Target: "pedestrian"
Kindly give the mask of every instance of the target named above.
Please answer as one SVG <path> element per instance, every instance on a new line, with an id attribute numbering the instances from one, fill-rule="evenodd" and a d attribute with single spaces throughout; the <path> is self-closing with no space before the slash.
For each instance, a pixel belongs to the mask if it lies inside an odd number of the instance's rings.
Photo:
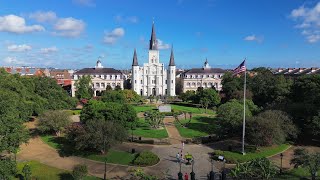
<path id="1" fill-rule="evenodd" d="M 184 178 L 186 180 L 188 180 L 188 174 L 186 172 Z"/>
<path id="2" fill-rule="evenodd" d="M 180 156 L 179 151 L 176 155 L 177 161 L 178 163 L 180 160 Z"/>
<path id="3" fill-rule="evenodd" d="M 182 143 L 182 149 L 184 149 L 184 145 L 185 145 L 183 140 Z"/>

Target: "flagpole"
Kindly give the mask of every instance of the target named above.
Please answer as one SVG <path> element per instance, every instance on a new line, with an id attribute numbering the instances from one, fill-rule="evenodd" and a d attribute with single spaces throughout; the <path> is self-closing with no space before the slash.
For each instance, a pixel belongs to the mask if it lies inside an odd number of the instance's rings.
<path id="1" fill-rule="evenodd" d="M 244 84 L 244 92 L 243 107 L 244 111 L 243 112 L 243 125 L 242 140 L 242 154 L 245 155 L 245 125 L 246 121 L 245 117 L 246 103 L 246 69 L 245 69 Z"/>

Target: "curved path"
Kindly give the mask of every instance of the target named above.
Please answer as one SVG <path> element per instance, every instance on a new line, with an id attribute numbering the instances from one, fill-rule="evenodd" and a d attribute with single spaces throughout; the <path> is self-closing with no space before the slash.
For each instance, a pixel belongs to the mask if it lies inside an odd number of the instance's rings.
<path id="1" fill-rule="evenodd" d="M 57 151 L 46 144 L 37 136 L 29 141 L 29 143 L 21 146 L 21 150 L 17 156 L 17 159 L 21 161 L 30 160 L 35 160 L 50 166 L 71 171 L 73 169 L 74 165 L 82 163 L 87 165 L 89 170 L 89 174 L 102 178 L 104 171 L 104 163 L 73 156 L 65 157 L 61 157 Z M 176 160 L 175 156 L 181 149 L 181 145 L 160 146 L 154 145 L 143 145 L 127 143 L 123 143 L 115 148 L 128 151 L 135 147 L 137 151 L 149 150 L 157 154 L 161 160 L 157 165 L 143 168 L 146 173 L 156 175 L 159 177 L 165 177 L 166 180 L 171 178 L 176 179 L 177 174 L 179 171 L 179 164 Z M 209 157 L 208 153 L 212 152 L 212 149 L 208 147 L 200 145 L 185 145 L 184 153 L 188 152 L 193 155 L 195 159 L 194 170 L 198 179 L 205 179 L 207 174 L 211 169 L 211 163 L 208 161 Z M 111 164 L 107 164 L 107 177 L 119 179 L 119 177 L 124 177 L 129 175 L 129 170 L 136 167 Z M 182 173 L 191 173 L 191 167 L 184 164 L 182 164 Z M 222 166 L 221 164 L 216 164 L 215 169 Z"/>

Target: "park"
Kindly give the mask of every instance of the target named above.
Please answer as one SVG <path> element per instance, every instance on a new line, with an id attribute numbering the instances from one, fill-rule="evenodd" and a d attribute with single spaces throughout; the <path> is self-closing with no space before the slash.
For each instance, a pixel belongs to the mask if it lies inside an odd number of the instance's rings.
<path id="1" fill-rule="evenodd" d="M 101 97 L 89 97 L 90 89 L 81 90 L 76 99 L 67 96 L 55 82 L 45 77 L 29 78 L 10 75 L 2 71 L 0 75 L 1 93 L 2 123 L 11 118 L 10 123 L 3 123 L 8 128 L 12 128 L 12 135 L 3 140 L 0 151 L 5 152 L 0 168 L 6 171 L 3 177 L 50 179 L 150 179 L 183 179 L 188 176 L 192 179 L 228 178 L 295 179 L 306 177 L 314 178 L 319 169 L 319 147 L 317 146 L 319 129 L 311 129 L 310 134 L 298 132 L 299 122 L 294 123 L 293 117 L 301 117 L 301 104 L 307 104 L 306 108 L 315 107 L 319 101 L 311 101 L 310 93 L 305 93 L 303 101 L 293 95 L 304 90 L 319 94 L 318 89 L 310 89 L 304 85 L 311 80 L 319 83 L 319 76 L 305 77 L 298 78 L 295 82 L 271 75 L 266 70 L 258 70 L 260 74 L 249 79 L 251 96 L 246 102 L 247 129 L 246 134 L 245 155 L 241 153 L 241 133 L 243 108 L 241 98 L 241 78 L 230 78 L 227 74 L 224 80 L 225 96 L 221 97 L 214 89 L 199 89 L 195 92 L 186 92 L 175 98 L 141 97 L 131 90 L 110 90 L 103 93 Z M 310 111 L 310 123 L 316 123 L 320 117 Z M 260 80 L 273 81 L 274 85 L 261 87 Z M 292 111 L 285 112 L 280 105 L 287 107 Z M 294 106 L 288 107 L 286 101 L 290 101 Z M 308 142 L 303 142 L 306 136 L 310 137 Z M 307 125 L 303 128 L 308 129 L 311 125 Z"/>

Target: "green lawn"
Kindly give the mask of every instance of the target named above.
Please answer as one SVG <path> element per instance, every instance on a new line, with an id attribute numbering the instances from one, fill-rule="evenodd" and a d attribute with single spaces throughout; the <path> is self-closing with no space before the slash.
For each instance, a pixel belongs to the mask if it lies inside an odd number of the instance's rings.
<path id="1" fill-rule="evenodd" d="M 157 108 L 153 105 L 140 105 L 142 106 L 138 105 L 135 105 L 133 106 L 135 110 L 137 113 L 142 112 L 143 112 L 150 110 L 155 109 Z"/>
<path id="2" fill-rule="evenodd" d="M 215 132 L 215 116 L 205 117 L 207 116 L 194 116 L 191 121 L 189 125 L 186 127 L 182 127 L 177 121 L 175 124 L 181 136 L 187 138 L 193 138 L 197 137 L 206 136 L 210 134 L 214 134 Z M 179 121 L 184 124 L 188 122 L 189 120 L 190 119 L 183 119 Z"/>
<path id="3" fill-rule="evenodd" d="M 22 170 L 22 169 L 25 164 L 29 164 L 30 168 L 31 166 L 32 176 L 33 178 L 31 179 L 51 180 L 60 180 L 60 179 L 64 180 L 68 180 L 73 179 L 73 178 L 70 172 L 52 167 L 46 165 L 36 161 L 31 161 L 27 162 L 24 162 L 18 163 L 18 174 L 19 174 L 23 175 Z M 84 180 L 96 180 L 101 179 L 96 177 L 91 176 L 87 176 Z"/>
<path id="4" fill-rule="evenodd" d="M 243 155 L 239 152 L 237 152 L 223 151 L 223 155 L 225 158 L 229 163 L 244 162 L 249 161 L 253 159 L 264 157 L 268 157 L 279 153 L 289 148 L 291 146 L 288 144 L 283 144 L 281 145 L 269 147 L 264 147 L 260 148 L 259 152 L 251 153 L 249 152 L 245 154 L 247 155 Z"/>
<path id="5" fill-rule="evenodd" d="M 99 161 L 104 162 L 107 157 L 107 162 L 110 163 L 126 165 L 130 165 L 132 163 L 136 156 L 136 154 L 132 154 L 127 152 L 122 151 L 118 151 L 114 150 L 110 149 L 106 155 L 98 155 L 96 154 L 85 156 L 84 157 L 89 159 Z"/>
<path id="6" fill-rule="evenodd" d="M 205 113 L 205 109 L 201 108 L 194 107 L 190 107 L 181 105 L 171 104 L 171 108 L 175 110 L 180 111 L 192 112 L 194 114 L 200 114 Z M 207 114 L 214 114 L 214 112 L 212 110 L 208 109 L 207 112 Z"/>
<path id="7" fill-rule="evenodd" d="M 72 110 L 65 110 L 71 115 L 80 115 L 81 111 L 81 109 L 76 109 Z"/>
<path id="8" fill-rule="evenodd" d="M 161 129 L 152 129 L 148 123 L 146 122 L 145 122 L 144 118 L 140 118 L 137 123 L 137 127 L 133 130 L 133 135 L 138 136 L 144 137 L 147 138 L 157 138 L 159 139 L 163 138 L 167 138 L 168 136 L 168 134 L 165 128 Z M 131 135 L 131 130 L 129 130 L 129 134 Z"/>
<path id="9" fill-rule="evenodd" d="M 98 153 L 88 152 L 78 152 L 73 149 L 69 149 L 71 148 L 66 141 L 64 137 L 56 137 L 49 135 L 42 135 L 44 136 L 40 136 L 42 140 L 43 141 L 47 144 L 53 148 L 58 150 L 59 151 L 66 152 L 70 155 L 75 155 L 94 160 L 101 161 L 106 157 Z M 131 163 L 135 156 L 135 155 L 132 154 L 127 152 L 121 151 L 116 151 L 111 149 L 107 155 L 107 162 L 110 163 L 128 165 Z"/>
<path id="10" fill-rule="evenodd" d="M 286 179 L 295 180 L 299 180 L 303 178 L 307 178 L 311 179 L 311 175 L 308 171 L 308 170 L 304 168 L 300 168 L 300 167 L 298 168 L 292 169 L 284 172 L 283 174 L 278 176 L 276 179 Z M 317 171 L 318 175 L 320 174 L 320 171 Z"/>

